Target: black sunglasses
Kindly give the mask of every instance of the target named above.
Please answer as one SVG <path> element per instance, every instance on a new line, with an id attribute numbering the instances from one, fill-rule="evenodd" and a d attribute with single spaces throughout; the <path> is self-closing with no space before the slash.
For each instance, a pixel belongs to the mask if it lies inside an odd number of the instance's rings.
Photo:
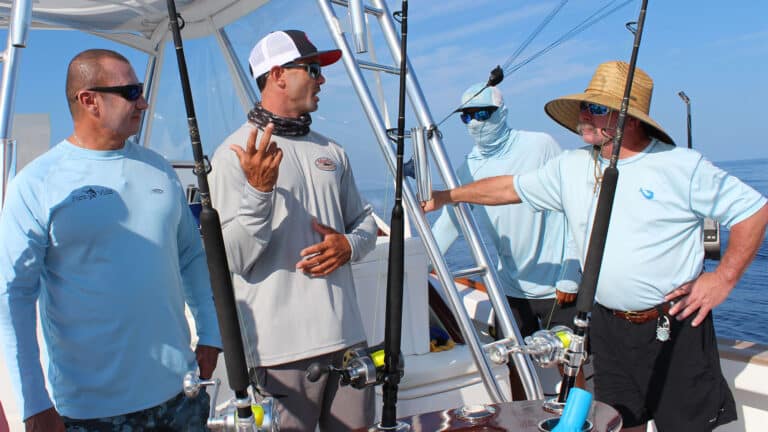
<path id="1" fill-rule="evenodd" d="M 300 68 L 306 70 L 308 74 L 313 80 L 317 80 L 321 74 L 322 68 L 320 64 L 316 62 L 306 64 L 300 63 L 289 62 L 289 63 L 284 64 L 280 67 L 291 69 L 289 68 Z"/>
<path id="2" fill-rule="evenodd" d="M 143 83 L 137 83 L 135 84 L 131 84 L 120 86 L 111 86 L 93 87 L 86 89 L 89 91 L 117 94 L 129 101 L 136 101 L 143 95 Z"/>
<path id="3" fill-rule="evenodd" d="M 482 109 L 473 111 L 462 111 L 460 117 L 463 123 L 467 124 L 473 119 L 477 120 L 482 122 L 488 120 L 492 115 L 498 108 L 496 107 L 487 107 Z"/>

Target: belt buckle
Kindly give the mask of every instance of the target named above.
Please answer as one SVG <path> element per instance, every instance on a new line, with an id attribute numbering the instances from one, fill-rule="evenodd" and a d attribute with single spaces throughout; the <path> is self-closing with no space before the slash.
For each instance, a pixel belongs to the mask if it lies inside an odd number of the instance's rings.
<path id="1" fill-rule="evenodd" d="M 621 313 L 626 320 L 634 323 L 643 319 L 644 317 L 644 312 L 632 311 L 623 311 Z"/>

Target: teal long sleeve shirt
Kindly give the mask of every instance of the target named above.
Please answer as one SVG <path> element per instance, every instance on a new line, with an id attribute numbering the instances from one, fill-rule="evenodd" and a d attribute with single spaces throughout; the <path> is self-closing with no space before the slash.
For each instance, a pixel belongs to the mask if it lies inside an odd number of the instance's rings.
<path id="1" fill-rule="evenodd" d="M 142 410 L 163 402 L 182 391 L 182 375 L 196 367 L 195 356 L 190 347 L 191 334 L 183 309 L 188 304 L 195 318 L 199 344 L 221 347 L 220 339 L 201 239 L 180 184 L 171 166 L 159 154 L 129 142 L 117 151 L 92 151 L 63 141 L 23 169 L 10 184 L 0 219 L 0 338 L 11 378 L 26 418 L 54 405 L 60 414 L 77 419 L 112 416 Z M 47 367 L 50 395 L 46 387 L 35 333 L 36 323 L 35 306 L 38 301 L 44 338 L 49 360 Z"/>

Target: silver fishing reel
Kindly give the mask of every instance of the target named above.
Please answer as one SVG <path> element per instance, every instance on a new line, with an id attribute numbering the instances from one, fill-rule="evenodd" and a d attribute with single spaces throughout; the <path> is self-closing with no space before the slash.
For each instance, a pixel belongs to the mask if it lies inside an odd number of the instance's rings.
<path id="1" fill-rule="evenodd" d="M 563 326 L 556 326 L 547 330 L 540 330 L 525 338 L 524 345 L 519 345 L 509 339 L 503 339 L 489 344 L 484 347 L 491 361 L 497 364 L 503 364 L 507 362 L 511 354 L 516 353 L 520 353 L 529 354 L 541 367 L 552 367 L 567 361 L 567 351 L 575 336 L 573 332 L 569 327 Z"/>
<path id="2" fill-rule="evenodd" d="M 270 398 L 266 398 L 259 403 L 253 402 L 251 396 L 241 399 L 232 398 L 220 412 L 216 415 L 217 400 L 221 381 L 217 379 L 201 380 L 196 372 L 191 371 L 186 374 L 183 380 L 183 391 L 188 398 L 196 398 L 203 387 L 213 386 L 213 394 L 211 398 L 207 427 L 213 431 L 236 432 L 279 432 L 279 415 L 274 400 Z M 250 408 L 253 413 L 252 417 L 242 419 L 237 414 L 239 408 Z"/>
<path id="3" fill-rule="evenodd" d="M 340 375 L 340 383 L 343 385 L 349 385 L 355 388 L 360 389 L 378 384 L 384 367 L 384 351 L 380 345 L 368 348 L 361 347 L 345 351 L 341 369 L 337 368 L 332 365 L 322 365 L 318 363 L 311 364 L 307 370 L 307 379 L 312 382 L 316 382 L 323 375 L 327 373 L 334 373 Z M 402 367 L 402 355 L 400 358 Z"/>

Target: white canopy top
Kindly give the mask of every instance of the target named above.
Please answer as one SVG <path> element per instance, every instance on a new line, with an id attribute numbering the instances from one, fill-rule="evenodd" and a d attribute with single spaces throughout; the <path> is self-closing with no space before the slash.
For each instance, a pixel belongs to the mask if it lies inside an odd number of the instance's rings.
<path id="1" fill-rule="evenodd" d="M 168 31 L 168 13 L 166 0 L 29 0 L 33 2 L 32 21 L 32 28 L 65 29 L 73 29 L 93 33 L 146 52 L 153 53 Z M 185 23 L 182 35 L 187 39 L 205 36 L 264 5 L 270 0 L 176 0 L 176 10 L 183 16 Z M 12 1 L 0 0 L 0 27 L 8 27 Z"/>

